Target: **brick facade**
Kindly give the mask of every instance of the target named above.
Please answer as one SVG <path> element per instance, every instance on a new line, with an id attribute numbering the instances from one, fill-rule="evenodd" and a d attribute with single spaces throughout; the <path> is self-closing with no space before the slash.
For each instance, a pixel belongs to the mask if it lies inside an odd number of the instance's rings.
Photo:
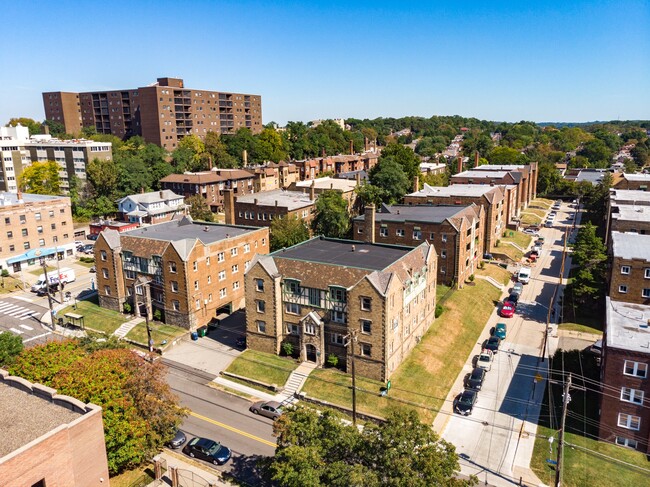
<path id="1" fill-rule="evenodd" d="M 325 173 L 338 174 L 364 170 L 368 171 L 374 167 L 378 162 L 379 155 L 374 152 L 365 152 L 360 154 L 329 156 L 298 161 L 291 161 L 295 164 L 298 171 L 300 180 L 309 180 L 314 179 Z"/>

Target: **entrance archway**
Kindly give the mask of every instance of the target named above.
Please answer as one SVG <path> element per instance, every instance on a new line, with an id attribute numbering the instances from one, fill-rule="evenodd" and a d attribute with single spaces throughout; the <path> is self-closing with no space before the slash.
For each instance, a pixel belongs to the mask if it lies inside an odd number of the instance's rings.
<path id="1" fill-rule="evenodd" d="M 306 360 L 310 362 L 316 362 L 317 360 L 317 353 L 316 348 L 314 345 L 310 344 L 306 344 L 305 346 L 306 350 Z"/>

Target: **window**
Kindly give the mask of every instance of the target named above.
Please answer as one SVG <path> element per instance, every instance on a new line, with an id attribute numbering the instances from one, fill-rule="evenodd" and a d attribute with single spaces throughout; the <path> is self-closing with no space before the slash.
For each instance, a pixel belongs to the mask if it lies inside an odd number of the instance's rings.
<path id="1" fill-rule="evenodd" d="M 630 274 L 630 266 L 621 266 L 621 274 L 628 275 Z"/>
<path id="2" fill-rule="evenodd" d="M 8 231 L 7 234 L 7 238 L 13 238 L 13 233 L 12 231 Z"/>
<path id="3" fill-rule="evenodd" d="M 371 332 L 371 323 L 373 323 L 369 320 L 361 320 L 361 332 L 366 334 L 370 334 Z"/>
<path id="4" fill-rule="evenodd" d="M 28 236 L 28 230 L 26 229 L 22 229 L 21 232 L 23 237 Z"/>
<path id="5" fill-rule="evenodd" d="M 444 243 L 448 242 L 447 241 L 447 236 L 446 234 L 442 234 L 441 237 L 441 241 Z"/>
<path id="6" fill-rule="evenodd" d="M 13 245 L 9 245 L 9 250 L 13 252 L 15 250 L 15 246 Z"/>
<path id="7" fill-rule="evenodd" d="M 224 252 L 220 252 L 217 254 L 218 262 L 224 262 L 225 258 L 225 256 Z"/>
<path id="8" fill-rule="evenodd" d="M 42 226 L 38 226 L 37 228 L 37 232 L 38 234 L 42 234 L 43 232 L 43 228 Z"/>
<path id="9" fill-rule="evenodd" d="M 286 324 L 287 328 L 287 333 L 290 335 L 299 335 L 299 326 L 296 324 L 288 323 Z"/>
<path id="10" fill-rule="evenodd" d="M 383 237 L 388 237 L 388 228 L 384 227 L 381 227 L 380 230 L 380 236 Z"/>
<path id="11" fill-rule="evenodd" d="M 11 224 L 11 220 L 10 217 L 5 217 L 5 224 L 7 225 Z"/>
<path id="12" fill-rule="evenodd" d="M 220 298 L 225 298 L 227 296 L 227 292 L 226 288 L 222 288 L 221 290 L 220 288 Z"/>
<path id="13" fill-rule="evenodd" d="M 170 261 L 169 264 L 169 269 L 171 273 L 176 273 L 177 271 L 177 267 L 176 262 Z"/>
<path id="14" fill-rule="evenodd" d="M 361 310 L 368 311 L 372 310 L 371 309 L 371 298 L 367 297 L 362 297 L 361 296 L 360 301 Z"/>
<path id="15" fill-rule="evenodd" d="M 256 303 L 256 307 L 258 312 L 264 313 L 265 311 L 265 301 L 261 300 L 257 300 Z"/>
<path id="16" fill-rule="evenodd" d="M 219 281 L 222 281 L 226 279 L 226 272 L 225 270 L 221 270 L 218 275 Z"/>
<path id="17" fill-rule="evenodd" d="M 261 279 L 255 279 L 256 286 L 256 290 L 259 291 L 264 291 L 264 281 Z"/>
<path id="18" fill-rule="evenodd" d="M 210 264 L 210 257 L 208 257 L 210 256 L 206 257 L 206 265 L 209 266 Z"/>
<path id="19" fill-rule="evenodd" d="M 237 256 L 238 254 L 238 250 L 235 246 L 235 248 L 232 248 L 230 254 L 231 252 L 231 256 Z"/>
<path id="20" fill-rule="evenodd" d="M 238 290 L 240 287 L 240 283 L 239 281 L 235 281 L 234 283 L 233 281 L 233 290 Z"/>
<path id="21" fill-rule="evenodd" d="M 194 282 L 194 290 L 199 290 L 199 282 L 200 281 L 196 280 Z"/>
<path id="22" fill-rule="evenodd" d="M 207 284 L 211 284 L 211 275 L 208 275 L 207 278 Z"/>
<path id="23" fill-rule="evenodd" d="M 285 303 L 285 311 L 290 314 L 300 314 L 300 306 L 296 303 Z"/>
<path id="24" fill-rule="evenodd" d="M 104 279 L 108 279 L 109 276 L 108 269 L 104 268 L 102 268 L 102 275 Z"/>
<path id="25" fill-rule="evenodd" d="M 646 279 L 650 279 L 650 268 L 645 268 L 644 271 L 644 276 Z"/>
<path id="26" fill-rule="evenodd" d="M 25 224 L 26 222 L 26 216 L 24 215 L 20 215 L 19 219 L 21 224 Z"/>
<path id="27" fill-rule="evenodd" d="M 357 232 L 360 234 L 364 233 L 363 232 L 363 227 L 359 226 Z"/>
<path id="28" fill-rule="evenodd" d="M 648 364 L 626 360 L 624 366 L 624 375 L 634 376 L 642 378 L 646 378 L 647 374 Z"/>
<path id="29" fill-rule="evenodd" d="M 300 285 L 299 281 L 291 280 L 285 280 L 285 289 L 289 292 L 293 294 L 300 294 Z"/>
<path id="30" fill-rule="evenodd" d="M 440 256 L 442 259 L 446 259 L 447 257 L 447 251 L 445 250 L 441 250 L 441 252 Z"/>
<path id="31" fill-rule="evenodd" d="M 330 287 L 330 298 L 332 301 L 341 302 L 345 302 L 346 300 L 346 290 L 342 288 L 334 287 Z"/>
<path id="32" fill-rule="evenodd" d="M 179 311 L 180 309 L 180 304 L 178 300 L 172 300 L 172 306 L 174 311 Z"/>
<path id="33" fill-rule="evenodd" d="M 266 322 L 264 321 L 258 320 L 257 322 L 256 320 L 257 328 L 259 333 L 266 333 Z"/>
<path id="34" fill-rule="evenodd" d="M 196 310 L 199 310 L 201 305 L 200 299 L 196 299 L 195 302 L 195 306 Z"/>
<path id="35" fill-rule="evenodd" d="M 332 320 L 333 322 L 340 323 L 345 323 L 346 319 L 346 313 L 342 311 L 336 310 L 332 310 L 331 314 Z"/>
<path id="36" fill-rule="evenodd" d="M 400 237 L 404 237 L 405 233 L 404 229 L 396 229 L 396 236 Z"/>
<path id="37" fill-rule="evenodd" d="M 643 404 L 644 395 L 643 391 L 630 388 L 622 387 L 621 390 L 621 394 L 620 399 L 623 401 L 629 402 L 637 404 Z"/>
<path id="38" fill-rule="evenodd" d="M 315 335 L 316 333 L 316 327 L 314 323 L 310 321 L 306 321 L 304 325 L 304 333 L 308 335 Z"/>
<path id="39" fill-rule="evenodd" d="M 193 261 L 193 271 L 198 271 L 198 265 L 197 261 Z"/>
<path id="40" fill-rule="evenodd" d="M 51 210 L 49 212 L 49 217 L 54 217 L 54 212 L 55 211 Z"/>
<path id="41" fill-rule="evenodd" d="M 622 446 L 624 446 L 636 449 L 638 444 L 636 440 L 626 438 L 617 436 L 615 440 L 616 444 Z"/>
<path id="42" fill-rule="evenodd" d="M 30 249 L 30 243 L 28 242 L 24 242 L 23 246 L 25 247 L 23 248 L 27 250 Z"/>
<path id="43" fill-rule="evenodd" d="M 244 253 L 249 253 L 250 251 L 250 244 L 248 243 L 247 242 L 244 246 Z"/>
<path id="44" fill-rule="evenodd" d="M 56 230 L 56 223 L 51 223 L 51 230 Z"/>
<path id="45" fill-rule="evenodd" d="M 363 356 L 371 356 L 371 345 L 366 343 L 360 343 L 360 354 Z"/>
<path id="46" fill-rule="evenodd" d="M 419 230 L 414 230 L 413 233 L 413 240 L 421 240 L 422 238 L 422 232 Z"/>
<path id="47" fill-rule="evenodd" d="M 624 413 L 619 413 L 618 418 L 618 426 L 624 428 L 639 431 L 640 427 L 641 418 L 640 417 Z"/>
<path id="48" fill-rule="evenodd" d="M 104 289 L 105 295 L 109 296 L 110 294 L 110 286 L 106 285 L 105 284 Z"/>
<path id="49" fill-rule="evenodd" d="M 231 269 L 232 269 L 232 273 L 234 274 L 238 272 L 238 265 L 236 264 L 234 265 L 233 265 Z"/>
<path id="50" fill-rule="evenodd" d="M 171 281 L 171 291 L 174 292 L 178 292 L 178 282 L 176 281 Z"/>
<path id="51" fill-rule="evenodd" d="M 330 339 L 331 343 L 339 345 L 344 345 L 344 335 L 337 333 L 332 333 Z"/>
<path id="52" fill-rule="evenodd" d="M 620 293 L 627 293 L 627 286 L 625 285 L 620 285 L 618 291 Z"/>
<path id="53" fill-rule="evenodd" d="M 644 288 L 642 291 L 642 297 L 646 298 L 650 298 L 650 288 Z"/>
<path id="54" fill-rule="evenodd" d="M 105 250 L 101 250 L 100 253 L 100 258 L 102 261 L 106 261 L 107 259 L 107 254 Z"/>

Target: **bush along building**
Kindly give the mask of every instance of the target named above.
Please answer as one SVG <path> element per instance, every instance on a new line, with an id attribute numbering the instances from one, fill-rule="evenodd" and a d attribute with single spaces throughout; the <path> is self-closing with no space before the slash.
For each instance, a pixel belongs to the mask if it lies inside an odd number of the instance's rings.
<path id="1" fill-rule="evenodd" d="M 434 247 L 425 241 L 416 247 L 376 244 L 366 242 L 316 237 L 298 245 L 269 254 L 256 256 L 246 274 L 247 330 L 247 344 L 251 349 L 277 354 L 291 347 L 302 361 L 309 361 L 321 366 L 328 361 L 337 363 L 344 370 L 349 371 L 353 347 L 356 371 L 360 375 L 382 381 L 386 381 L 415 346 L 434 320 L 437 258 Z"/>
<path id="2" fill-rule="evenodd" d="M 102 231 L 95 246 L 98 294 L 100 306 L 122 312 L 126 302 L 136 315 L 159 316 L 165 323 L 191 329 L 208 324 L 219 313 L 228 313 L 244 307 L 244 274 L 256 253 L 265 254 L 269 248 L 269 231 L 267 227 L 259 228 L 194 222 L 188 216 L 168 222 L 144 227 L 122 233 L 112 230 Z"/>

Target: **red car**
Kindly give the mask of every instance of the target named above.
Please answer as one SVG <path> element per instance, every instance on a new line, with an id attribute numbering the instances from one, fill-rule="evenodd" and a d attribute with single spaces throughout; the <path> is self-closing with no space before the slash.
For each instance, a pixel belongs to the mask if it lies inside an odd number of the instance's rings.
<path id="1" fill-rule="evenodd" d="M 502 317 L 508 318 L 513 317 L 516 308 L 515 304 L 514 304 L 510 302 L 505 302 L 502 307 L 500 313 Z"/>

